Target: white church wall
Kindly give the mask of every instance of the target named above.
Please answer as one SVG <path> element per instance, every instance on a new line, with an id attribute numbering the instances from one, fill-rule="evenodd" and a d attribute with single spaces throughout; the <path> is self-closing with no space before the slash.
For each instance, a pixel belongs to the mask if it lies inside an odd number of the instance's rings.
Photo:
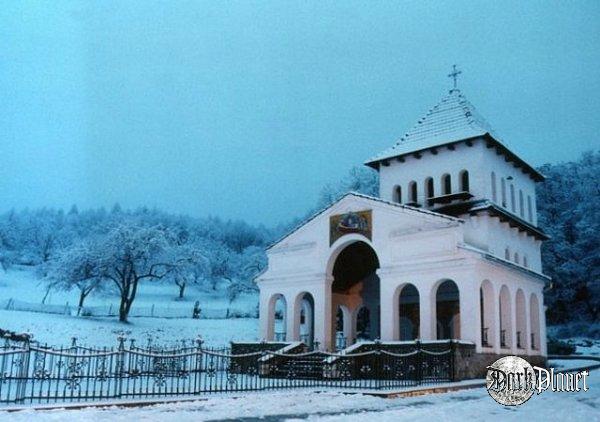
<path id="1" fill-rule="evenodd" d="M 518 217 L 537 225 L 535 193 L 535 182 L 527 175 L 507 161 L 503 155 L 497 155 L 495 148 L 487 148 L 485 140 L 479 139 L 470 147 L 463 143 L 456 145 L 455 150 L 449 150 L 445 147 L 437 148 L 437 155 L 425 150 L 420 159 L 410 155 L 405 157 L 405 162 L 401 163 L 394 159 L 390 160 L 390 166 L 380 166 L 380 194 L 383 199 L 394 201 L 395 186 L 400 186 L 402 190 L 402 203 L 409 202 L 409 184 L 413 181 L 417 181 L 418 193 L 418 203 L 426 206 L 425 181 L 428 177 L 434 178 L 434 196 L 442 195 L 442 175 L 447 174 L 451 175 L 452 192 L 460 191 L 460 172 L 466 169 L 469 173 L 469 191 L 474 195 L 474 199 L 486 199 L 493 200 L 491 173 L 495 173 L 496 183 L 496 204 L 502 205 L 501 179 L 505 178 L 506 205 L 505 209 Z M 515 253 L 518 253 L 519 265 L 525 265 L 541 273 L 541 242 L 501 223 L 497 219 L 486 216 L 464 216 L 465 224 L 464 236 L 467 243 L 503 258 L 507 247 L 511 252 L 511 261 L 515 261 Z M 513 186 L 515 203 L 513 212 L 511 185 Z M 530 220 L 528 208 L 530 202 L 532 208 Z M 522 212 L 520 201 L 523 197 Z"/>
<path id="2" fill-rule="evenodd" d="M 505 189 L 506 203 L 503 208 L 520 218 L 536 226 L 537 226 L 537 216 L 535 182 L 519 168 L 515 167 L 513 162 L 507 162 L 504 155 L 498 155 L 493 147 L 487 150 L 481 157 L 481 167 L 484 171 L 482 174 L 485 180 L 483 184 L 484 188 L 484 197 L 503 207 L 502 194 L 502 178 L 505 182 Z M 494 173 L 496 182 L 496 199 L 494 200 L 492 181 L 492 173 Z M 521 214 L 519 201 L 520 197 L 519 192 L 523 191 L 523 214 Z M 514 188 L 514 196 L 515 204 L 513 209 L 511 194 L 511 184 Z M 528 205 L 528 197 L 530 198 L 531 206 L 531 219 L 529 218 Z"/>
<path id="3" fill-rule="evenodd" d="M 487 194 L 486 183 L 483 173 L 482 161 L 485 150 L 484 142 L 480 140 L 473 143 L 472 148 L 463 143 L 456 145 L 454 150 L 449 150 L 445 147 L 439 147 L 436 155 L 429 151 L 423 151 L 420 160 L 413 155 L 404 156 L 405 162 L 401 162 L 391 158 L 389 166 L 380 166 L 380 198 L 394 202 L 394 187 L 398 185 L 402 187 L 402 203 L 409 202 L 409 186 L 410 181 L 416 181 L 418 189 L 418 202 L 425 207 L 425 181 L 428 177 L 432 177 L 434 182 L 434 196 L 442 195 L 442 175 L 450 174 L 451 178 L 452 192 L 461 192 L 459 174 L 463 170 L 469 171 L 470 191 L 475 197 L 482 198 Z"/>
<path id="4" fill-rule="evenodd" d="M 381 268 L 388 268 L 410 262 L 420 261 L 425 262 L 438 260 L 442 257 L 458 253 L 456 245 L 462 242 L 462 233 L 459 220 L 437 216 L 424 212 L 407 209 L 355 196 L 348 196 L 285 238 L 267 252 L 269 265 L 267 271 L 257 279 L 261 293 L 261 338 L 272 338 L 272 322 L 266 322 L 270 311 L 268 304 L 271 297 L 278 294 L 284 295 L 288 308 L 287 335 L 289 340 L 298 340 L 298 325 L 293 319 L 297 312 L 295 298 L 305 291 L 311 294 L 315 301 L 315 338 L 327 347 L 331 346 L 333 333 L 327 331 L 331 324 L 332 312 L 331 306 L 323 309 L 325 303 L 331 304 L 331 298 L 324 300 L 322 295 L 331 296 L 331 271 L 337 255 L 348 245 L 356 241 L 362 241 L 370 245 L 377 254 Z M 332 245 L 329 245 L 329 216 L 362 210 L 372 210 L 372 241 L 359 234 L 351 234 L 343 236 Z"/>
<path id="5" fill-rule="evenodd" d="M 443 218 L 418 211 L 408 210 L 401 207 L 391 208 L 388 204 L 353 196 L 348 196 L 316 218 L 312 220 L 268 251 L 268 271 L 262 278 L 279 276 L 286 280 L 292 274 L 320 274 L 325 277 L 328 262 L 334 250 L 340 251 L 349 243 L 360 240 L 370 245 L 377 253 L 381 266 L 393 265 L 394 261 L 400 258 L 403 253 L 413 256 L 420 254 L 436 256 L 442 253 L 452 252 L 452 245 L 456 245 L 458 237 L 462 242 L 462 232 L 456 228 L 450 230 L 460 224 L 457 219 Z M 372 237 L 371 241 L 360 235 L 345 235 L 333 245 L 329 246 L 329 216 L 362 210 L 372 209 L 373 220 Z M 410 244 L 402 245 L 403 239 L 412 239 Z M 394 246 L 397 242 L 401 246 Z"/>
<path id="6" fill-rule="evenodd" d="M 518 229 L 509 227 L 508 223 L 503 223 L 497 217 L 481 216 L 482 225 L 487 226 L 486 231 L 487 237 L 488 251 L 499 258 L 506 259 L 506 251 L 508 248 L 509 256 L 508 260 L 537 272 L 542 272 L 541 259 L 541 242 L 523 232 L 519 232 Z M 527 262 L 525 266 L 525 258 Z"/>
<path id="7" fill-rule="evenodd" d="M 495 255 L 499 255 L 505 242 L 519 246 L 519 255 L 529 255 L 531 269 L 537 271 L 541 268 L 539 261 L 539 242 L 535 243 L 528 237 L 502 225 L 497 218 L 478 216 L 476 225 L 470 228 L 470 222 L 462 223 L 456 219 L 437 216 L 364 198 L 359 196 L 349 195 L 268 250 L 269 268 L 257 281 L 260 288 L 261 338 L 272 338 L 272 319 L 269 313 L 269 300 L 276 294 L 284 295 L 287 306 L 287 341 L 296 341 L 300 338 L 298 297 L 308 292 L 314 299 L 314 337 L 324 348 L 331 349 L 334 339 L 335 300 L 331 290 L 333 264 L 339 252 L 352 243 L 359 240 L 369 244 L 378 256 L 381 268 L 376 272 L 380 279 L 380 330 L 382 341 L 399 340 L 398 289 L 410 282 L 419 292 L 420 316 L 420 338 L 424 340 L 436 340 L 435 289 L 445 279 L 453 280 L 459 288 L 460 304 L 460 339 L 475 343 L 477 352 L 490 351 L 500 353 L 498 308 L 486 318 L 493 331 L 489 333 L 492 346 L 488 348 L 481 347 L 480 287 L 486 279 L 491 285 L 496 303 L 503 284 L 508 287 L 511 304 L 510 352 L 524 352 L 516 349 L 515 321 L 523 321 L 523 315 L 517 314 L 516 293 L 520 287 L 526 299 L 525 313 L 526 335 L 529 340 L 531 333 L 531 308 L 529 299 L 533 294 L 539 303 L 537 315 L 541 349 L 534 350 L 528 345 L 525 352 L 529 354 L 545 354 L 545 342 L 543 306 L 543 282 L 526 272 L 487 260 L 476 252 L 459 247 L 471 236 L 476 237 L 475 231 L 479 230 Z M 372 209 L 372 241 L 359 234 L 348 234 L 329 245 L 329 223 L 331 215 Z M 345 326 L 346 335 L 353 335 Z"/>

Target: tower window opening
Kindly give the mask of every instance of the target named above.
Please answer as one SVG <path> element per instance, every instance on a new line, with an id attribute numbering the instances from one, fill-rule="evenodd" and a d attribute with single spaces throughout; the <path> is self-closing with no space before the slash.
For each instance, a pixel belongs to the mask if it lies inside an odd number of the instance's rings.
<path id="1" fill-rule="evenodd" d="M 425 180 L 425 193 L 426 199 L 433 198 L 434 196 L 434 183 L 433 178 L 429 177 Z"/>
<path id="2" fill-rule="evenodd" d="M 514 185 L 512 183 L 510 186 L 510 193 L 511 205 L 511 209 L 513 213 L 516 212 L 516 208 L 515 193 Z"/>
<path id="3" fill-rule="evenodd" d="M 524 200 L 523 191 L 521 190 L 519 190 L 519 213 L 522 218 L 524 218 Z"/>
<path id="4" fill-rule="evenodd" d="M 469 174 L 467 170 L 462 170 L 460 174 L 461 190 L 461 191 L 465 192 L 469 192 Z"/>
<path id="5" fill-rule="evenodd" d="M 395 186 L 394 188 L 393 197 L 393 201 L 397 203 L 402 203 L 402 190 L 400 186 Z"/>
<path id="6" fill-rule="evenodd" d="M 417 189 L 417 185 L 415 181 L 411 181 L 409 184 L 410 202 L 413 203 L 417 203 L 418 193 Z"/>
<path id="7" fill-rule="evenodd" d="M 451 194 L 452 191 L 451 186 L 451 176 L 448 174 L 444 174 L 442 177 L 442 184 L 443 194 L 446 195 Z"/>

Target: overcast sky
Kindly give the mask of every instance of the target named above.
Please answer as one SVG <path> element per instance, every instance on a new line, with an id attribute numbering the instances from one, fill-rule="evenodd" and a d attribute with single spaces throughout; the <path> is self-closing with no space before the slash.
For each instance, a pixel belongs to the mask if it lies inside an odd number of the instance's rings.
<path id="1" fill-rule="evenodd" d="M 247 219 L 256 223 L 276 224 L 304 213 L 316 200 L 321 187 L 392 144 L 451 87 L 447 75 L 454 62 L 464 71 L 458 86 L 510 147 L 533 165 L 575 159 L 583 151 L 600 147 L 600 2 L 459 2 L 303 2 L 100 1 L 52 2 L 3 2 L 0 13 L 0 211 L 15 207 L 109 207 L 117 201 L 124 207 L 154 206 L 173 212 Z"/>

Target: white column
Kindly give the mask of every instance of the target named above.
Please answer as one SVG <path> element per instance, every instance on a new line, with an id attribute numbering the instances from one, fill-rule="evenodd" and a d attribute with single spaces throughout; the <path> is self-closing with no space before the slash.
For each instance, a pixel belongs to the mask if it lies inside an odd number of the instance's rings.
<path id="1" fill-rule="evenodd" d="M 397 286 L 389 277 L 381 276 L 380 274 L 380 315 L 379 319 L 380 323 L 380 337 L 382 341 L 390 341 L 397 340 L 399 331 L 398 324 L 399 314 L 399 310 L 395 305 L 395 301 L 394 299 Z"/>
<path id="2" fill-rule="evenodd" d="M 271 313 L 269 308 L 269 304 L 270 294 L 261 289 L 259 308 L 260 339 L 268 341 L 273 339 L 273 324 L 272 322 L 274 317 Z"/>
<path id="3" fill-rule="evenodd" d="M 480 326 L 481 316 L 479 298 L 479 283 L 475 281 L 462 279 L 463 280 L 455 281 L 459 289 L 460 311 L 460 339 L 473 342 L 478 346 L 478 351 L 481 347 L 481 333 Z"/>
<path id="4" fill-rule="evenodd" d="M 299 341 L 300 331 L 300 313 L 302 301 L 297 299 L 297 296 L 291 295 L 285 298 L 286 300 L 286 339 L 288 342 L 295 341 Z"/>
<path id="5" fill-rule="evenodd" d="M 432 292 L 432 283 L 421 282 L 416 284 L 419 293 L 420 307 L 420 326 L 419 339 L 424 341 L 437 339 L 436 308 L 436 299 L 435 292 Z"/>
<path id="6" fill-rule="evenodd" d="M 332 303 L 331 299 L 332 297 L 331 286 L 333 282 L 333 277 L 327 277 L 320 283 L 310 290 L 313 295 L 315 307 L 315 332 L 314 336 L 315 342 L 319 342 L 321 350 L 333 350 L 332 333 Z"/>
<path id="7" fill-rule="evenodd" d="M 532 355 L 531 340 L 531 333 L 530 308 L 530 304 L 527 298 L 529 293 L 524 293 L 525 299 L 524 298 L 525 304 L 525 331 L 526 331 L 525 335 L 526 355 Z"/>
<path id="8" fill-rule="evenodd" d="M 512 320 L 511 329 L 511 334 L 510 332 L 511 340 L 511 352 L 513 355 L 517 355 L 523 351 L 517 348 L 517 325 L 518 327 L 517 320 L 518 315 L 517 308 L 517 300 L 516 289 L 515 292 L 511 292 L 511 298 L 510 296 L 511 304 L 511 322 Z"/>
<path id="9" fill-rule="evenodd" d="M 488 334 L 488 341 L 492 344 L 494 353 L 499 354 L 501 349 L 500 348 L 500 329 L 501 331 L 500 322 L 500 288 L 498 285 L 494 285 L 494 291 L 492 296 L 492 300 L 494 301 L 493 307 L 490 309 L 493 313 L 493 326 Z"/>
<path id="10" fill-rule="evenodd" d="M 344 327 L 343 325 L 344 331 L 344 336 L 346 339 L 346 345 L 349 346 L 354 344 L 356 337 L 356 333 L 357 315 L 358 307 L 351 310 L 344 308 Z"/>
<path id="11" fill-rule="evenodd" d="M 539 297 L 539 301 L 541 305 L 539 307 L 540 317 L 539 315 L 540 327 L 540 333 L 539 337 L 540 345 L 540 352 L 542 356 L 548 356 L 547 349 L 547 342 L 546 323 L 545 310 L 546 307 L 543 302 L 543 292 L 540 292 Z"/>
<path id="12" fill-rule="evenodd" d="M 307 303 L 305 307 L 304 305 L 305 315 L 306 334 L 308 334 L 308 339 L 309 343 L 311 340 L 311 336 L 313 337 L 312 339 L 314 342 L 314 328 L 313 330 L 314 322 L 314 311 L 313 307 L 308 304 Z M 302 300 L 300 309 L 302 309 Z M 301 332 L 301 334 L 305 334 L 303 333 Z"/>

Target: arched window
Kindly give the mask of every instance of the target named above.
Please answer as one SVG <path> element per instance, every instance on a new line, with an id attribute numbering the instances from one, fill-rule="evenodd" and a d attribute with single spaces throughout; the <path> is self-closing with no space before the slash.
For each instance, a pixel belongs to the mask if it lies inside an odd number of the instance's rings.
<path id="1" fill-rule="evenodd" d="M 505 260 L 510 260 L 510 251 L 508 247 L 506 247 L 505 250 Z"/>
<path id="2" fill-rule="evenodd" d="M 420 314 L 419 292 L 413 284 L 408 284 L 401 287 L 399 298 L 399 318 L 398 322 L 399 334 L 397 337 L 401 340 L 416 340 L 419 336 Z"/>
<path id="3" fill-rule="evenodd" d="M 410 202 L 413 203 L 417 203 L 418 193 L 417 189 L 417 185 L 415 181 L 411 181 L 409 184 L 409 188 Z"/>
<path id="4" fill-rule="evenodd" d="M 393 197 L 393 201 L 398 203 L 402 203 L 402 192 L 401 187 L 397 185 L 397 186 L 394 187 Z"/>
<path id="5" fill-rule="evenodd" d="M 425 179 L 425 194 L 427 199 L 434 197 L 434 182 L 432 177 L 429 177 Z"/>
<path id="6" fill-rule="evenodd" d="M 436 317 L 437 339 L 460 339 L 460 300 L 458 287 L 454 281 L 450 280 L 446 280 L 439 285 L 435 294 L 436 302 L 436 308 L 435 313 Z"/>
<path id="7" fill-rule="evenodd" d="M 516 253 L 514 255 L 514 262 L 518 264 L 520 263 L 519 259 L 519 255 L 520 254 Z"/>
<path id="8" fill-rule="evenodd" d="M 506 182 L 504 178 L 501 178 L 501 198 L 502 204 L 501 202 L 502 207 L 507 207 L 506 194 Z"/>
<path id="9" fill-rule="evenodd" d="M 527 268 L 529 267 L 528 264 L 528 260 L 527 255 L 524 255 L 523 258 L 523 266 Z"/>
<path id="10" fill-rule="evenodd" d="M 482 346 L 486 347 L 490 347 L 494 344 L 496 340 L 493 336 L 496 328 L 495 316 L 496 310 L 496 303 L 495 303 L 493 286 L 489 280 L 485 280 L 480 287 L 480 313 L 481 317 L 480 322 L 481 326 Z"/>
<path id="11" fill-rule="evenodd" d="M 496 176 L 494 172 L 491 173 L 491 178 L 492 196 L 492 200 L 495 202 L 497 202 L 497 195 L 496 180 Z"/>
<path id="12" fill-rule="evenodd" d="M 276 294 L 270 298 L 269 303 L 268 327 L 267 340 L 272 341 L 286 341 L 287 315 L 286 316 L 287 308 L 286 300 L 284 296 L 280 294 Z"/>
<path id="13" fill-rule="evenodd" d="M 515 191 L 514 186 L 512 183 L 510 186 L 511 205 L 511 209 L 514 214 L 516 211 L 516 210 Z"/>
<path id="14" fill-rule="evenodd" d="M 461 185 L 460 190 L 464 192 L 469 192 L 469 174 L 467 170 L 462 170 L 459 175 Z"/>
<path id="15" fill-rule="evenodd" d="M 442 194 L 445 195 L 451 194 L 452 191 L 451 186 L 451 176 L 448 174 L 444 174 L 442 177 L 442 187 L 443 191 Z"/>
<path id="16" fill-rule="evenodd" d="M 531 223 L 533 220 L 532 203 L 531 196 L 528 195 L 527 198 L 528 217 L 528 219 Z"/>
<path id="17" fill-rule="evenodd" d="M 524 218 L 524 200 L 523 191 L 521 190 L 519 190 L 519 212 L 521 217 Z"/>

